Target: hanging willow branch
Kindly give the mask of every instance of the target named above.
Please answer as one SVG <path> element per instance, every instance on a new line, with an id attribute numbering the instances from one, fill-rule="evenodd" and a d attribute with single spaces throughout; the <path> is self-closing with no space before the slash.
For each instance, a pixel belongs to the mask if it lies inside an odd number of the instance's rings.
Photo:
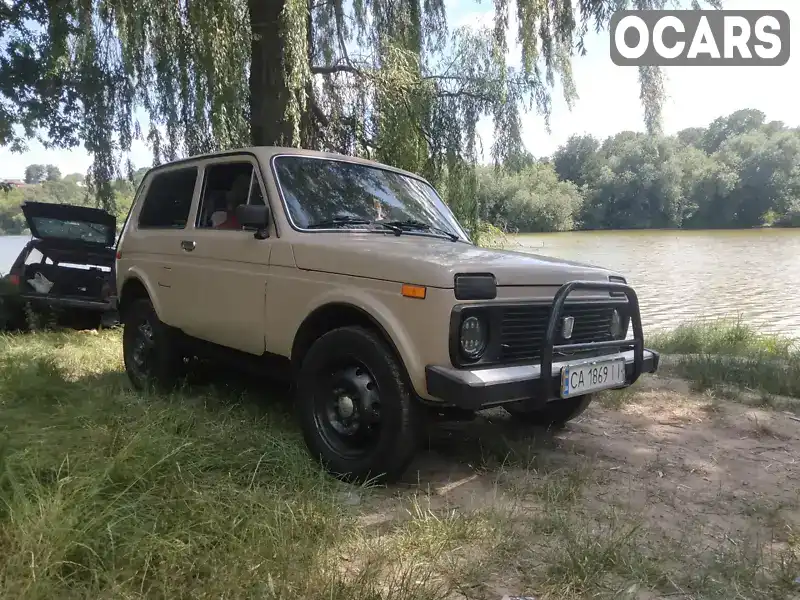
<path id="1" fill-rule="evenodd" d="M 474 177 L 471 170 L 481 151 L 476 126 L 484 116 L 495 124 L 491 154 L 499 163 L 522 151 L 521 112 L 534 110 L 549 118 L 552 102 L 550 91 L 558 80 L 569 103 L 576 97 L 570 57 L 584 51 L 583 39 L 589 31 L 605 27 L 615 7 L 663 8 L 667 0 L 494 0 L 494 23 L 487 27 L 448 31 L 444 0 L 288 0 L 0 0 L 0 141 L 20 149 L 26 138 L 37 137 L 47 144 L 68 148 L 82 142 L 94 157 L 91 178 L 101 204 L 110 209 L 113 202 L 110 182 L 135 138 L 148 140 L 156 163 L 191 154 L 258 143 L 289 144 L 373 157 L 429 176 L 446 192 L 449 201 L 466 217 L 475 212 L 466 204 Z M 658 130 L 665 91 L 659 69 L 640 71 L 641 93 L 647 129 Z M 516 35 L 520 55 L 509 56 L 508 35 Z M 141 116 L 150 129 L 141 132 Z M 509 31 L 513 16 L 517 30 Z"/>

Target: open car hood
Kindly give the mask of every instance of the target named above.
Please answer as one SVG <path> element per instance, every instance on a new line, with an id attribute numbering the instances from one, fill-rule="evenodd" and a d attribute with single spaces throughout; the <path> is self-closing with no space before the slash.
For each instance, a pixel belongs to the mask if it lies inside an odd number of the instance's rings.
<path id="1" fill-rule="evenodd" d="M 109 247 L 114 245 L 116 237 L 116 218 L 107 212 L 100 209 L 74 205 L 36 202 L 29 201 L 22 204 L 21 208 L 33 237 L 43 240 L 66 243 L 72 245 L 83 245 Z"/>

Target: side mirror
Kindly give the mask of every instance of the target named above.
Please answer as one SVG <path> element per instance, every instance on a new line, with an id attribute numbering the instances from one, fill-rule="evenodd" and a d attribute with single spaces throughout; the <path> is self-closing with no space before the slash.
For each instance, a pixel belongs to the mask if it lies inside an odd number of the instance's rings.
<path id="1" fill-rule="evenodd" d="M 242 226 L 249 229 L 256 229 L 255 237 L 259 239 L 264 239 L 268 236 L 267 229 L 269 225 L 269 208 L 264 205 L 239 205 L 236 209 L 236 215 L 237 219 Z"/>

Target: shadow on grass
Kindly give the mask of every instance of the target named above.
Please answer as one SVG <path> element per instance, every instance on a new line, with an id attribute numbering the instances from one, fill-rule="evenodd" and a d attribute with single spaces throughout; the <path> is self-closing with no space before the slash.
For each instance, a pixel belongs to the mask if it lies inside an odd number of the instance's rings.
<path id="1" fill-rule="evenodd" d="M 41 425 L 30 416 L 46 419 L 55 425 L 61 415 L 96 421 L 134 419 L 161 411 L 170 412 L 175 419 L 175 429 L 185 429 L 184 419 L 194 423 L 212 419 L 251 418 L 254 424 L 266 419 L 270 433 L 279 433 L 304 448 L 294 418 L 294 406 L 288 386 L 281 382 L 228 369 L 211 368 L 204 364 L 193 368 L 180 388 L 171 393 L 146 392 L 138 393 L 132 389 L 124 372 L 118 370 L 94 372 L 72 377 L 59 363 L 57 356 L 44 355 L 2 364 L 2 390 L 6 399 L 3 408 L 6 413 L 3 429 L 10 432 L 16 416 L 32 425 Z M 552 432 L 514 423 L 499 408 L 491 413 L 483 413 L 472 422 L 432 423 L 423 449 L 457 463 L 489 468 L 504 464 L 527 466 L 536 461 L 536 448 L 553 448 Z M 116 403 L 122 403 L 118 411 L 108 411 Z"/>

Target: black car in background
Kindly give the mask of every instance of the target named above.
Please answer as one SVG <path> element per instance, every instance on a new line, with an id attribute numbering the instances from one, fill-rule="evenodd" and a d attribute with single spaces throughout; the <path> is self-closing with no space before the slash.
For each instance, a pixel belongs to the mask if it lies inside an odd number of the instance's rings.
<path id="1" fill-rule="evenodd" d="M 24 202 L 21 207 L 32 236 L 20 253 L 3 282 L 3 303 L 7 328 L 25 328 L 34 319 L 80 329 L 95 328 L 102 324 L 111 324 L 116 320 L 115 265 L 116 218 L 104 210 L 82 206 L 36 202 Z"/>

